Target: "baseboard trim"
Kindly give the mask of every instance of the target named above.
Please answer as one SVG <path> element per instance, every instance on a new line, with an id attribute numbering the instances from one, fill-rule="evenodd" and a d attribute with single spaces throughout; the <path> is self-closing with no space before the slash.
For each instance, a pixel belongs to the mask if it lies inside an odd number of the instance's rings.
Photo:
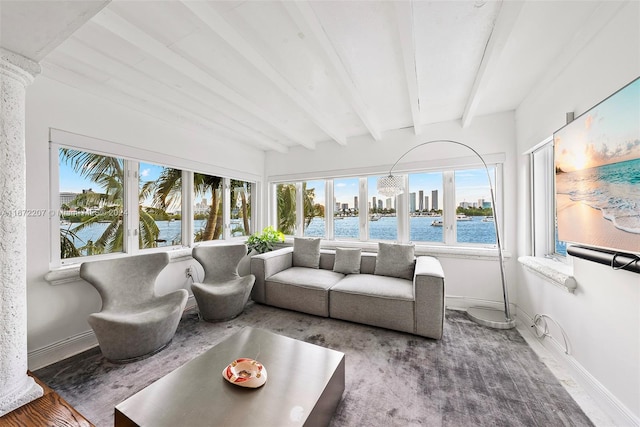
<path id="1" fill-rule="evenodd" d="M 85 351 L 98 346 L 98 342 L 92 329 L 73 336 L 38 349 L 28 352 L 28 367 L 31 372 Z M 184 311 L 194 309 L 197 305 L 193 295 L 190 295 Z"/>
<path id="2" fill-rule="evenodd" d="M 519 325 L 518 330 L 522 332 L 526 331 L 528 336 L 539 343 L 542 347 L 548 351 L 551 355 L 563 368 L 567 370 L 574 379 L 600 408 L 604 414 L 610 418 L 618 426 L 640 427 L 640 418 L 636 416 L 603 385 L 594 377 L 572 356 L 564 352 L 564 345 L 560 343 L 551 337 L 540 340 L 532 331 L 533 318 L 529 314 L 518 308 L 517 311 L 517 317 Z"/>
<path id="3" fill-rule="evenodd" d="M 29 370 L 33 371 L 90 349 L 98 345 L 98 343 L 93 330 L 89 330 L 33 351 L 28 352 L 28 364 Z"/>
<path id="4" fill-rule="evenodd" d="M 446 295 L 445 298 L 445 304 L 446 308 L 456 310 L 467 310 L 468 308 L 478 306 L 492 308 L 499 310 L 504 310 L 504 303 L 500 301 L 486 300 L 485 299 L 471 298 L 462 296 Z M 512 315 L 515 313 L 516 305 L 510 302 L 510 305 Z"/>

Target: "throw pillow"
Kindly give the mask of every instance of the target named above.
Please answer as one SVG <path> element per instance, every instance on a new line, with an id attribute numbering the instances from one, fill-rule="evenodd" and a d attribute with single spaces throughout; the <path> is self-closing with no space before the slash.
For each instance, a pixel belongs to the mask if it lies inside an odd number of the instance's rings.
<path id="1" fill-rule="evenodd" d="M 344 274 L 360 274 L 361 252 L 361 248 L 337 248 L 336 251 L 333 271 Z"/>
<path id="2" fill-rule="evenodd" d="M 415 249 L 414 245 L 401 244 L 379 243 L 374 274 L 413 280 L 415 264 Z"/>
<path id="3" fill-rule="evenodd" d="M 305 267 L 318 269 L 320 260 L 320 238 L 294 238 L 293 251 L 293 267 Z"/>

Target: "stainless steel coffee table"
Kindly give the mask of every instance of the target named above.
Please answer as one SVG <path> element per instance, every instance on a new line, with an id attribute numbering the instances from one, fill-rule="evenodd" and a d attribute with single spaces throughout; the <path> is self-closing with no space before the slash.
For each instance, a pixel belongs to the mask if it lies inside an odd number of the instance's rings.
<path id="1" fill-rule="evenodd" d="M 164 427 L 189 426 L 323 426 L 328 425 L 342 396 L 345 385 L 345 357 L 343 353 L 279 335 L 261 329 L 245 328 L 129 398 L 115 407 L 115 427 L 142 426 Z M 222 377 L 222 371 L 230 362 L 241 357 L 256 359 L 265 366 L 268 376 L 267 382 L 260 388 L 243 388 L 228 382 Z"/>

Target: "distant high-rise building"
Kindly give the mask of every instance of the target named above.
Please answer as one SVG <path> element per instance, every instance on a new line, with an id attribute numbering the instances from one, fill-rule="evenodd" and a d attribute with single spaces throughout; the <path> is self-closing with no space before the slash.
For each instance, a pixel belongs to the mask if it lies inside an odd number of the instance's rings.
<path id="1" fill-rule="evenodd" d="M 338 211 L 340 210 L 340 202 L 337 202 L 336 200 L 335 205 L 335 210 Z"/>
<path id="2" fill-rule="evenodd" d="M 378 207 L 377 200 L 376 202 L 376 197 L 373 197 L 372 200 L 373 207 L 374 209 Z"/>
<path id="3" fill-rule="evenodd" d="M 359 203 L 358 196 L 354 196 L 354 209 L 358 209 Z"/>
<path id="4" fill-rule="evenodd" d="M 482 206 L 483 209 L 490 208 L 491 208 L 491 202 L 489 201 L 483 201 Z"/>
<path id="5" fill-rule="evenodd" d="M 419 190 L 419 210 L 422 211 L 425 209 L 424 202 L 424 192 L 423 190 Z"/>
<path id="6" fill-rule="evenodd" d="M 383 202 L 382 200 L 378 200 L 377 202 L 378 204 L 377 206 L 379 210 L 382 210 L 383 208 Z"/>
<path id="7" fill-rule="evenodd" d="M 425 210 L 429 211 L 429 196 L 426 196 L 424 197 L 425 201 L 424 206 L 425 206 Z"/>
<path id="8" fill-rule="evenodd" d="M 411 212 L 415 212 L 416 210 L 416 194 L 417 193 L 413 192 L 409 194 L 409 211 Z"/>
<path id="9" fill-rule="evenodd" d="M 392 200 L 391 198 L 387 198 L 385 201 L 385 208 L 387 209 L 391 209 L 392 207 Z"/>
<path id="10" fill-rule="evenodd" d="M 434 210 L 438 210 L 438 190 L 432 190 L 432 209 Z"/>
<path id="11" fill-rule="evenodd" d="M 344 203 L 341 205 L 341 209 L 346 212 L 347 210 L 348 212 L 349 207 L 348 203 Z"/>
<path id="12" fill-rule="evenodd" d="M 59 193 L 60 201 L 60 205 L 67 205 L 73 201 L 76 197 L 78 193 L 68 192 L 61 192 Z"/>

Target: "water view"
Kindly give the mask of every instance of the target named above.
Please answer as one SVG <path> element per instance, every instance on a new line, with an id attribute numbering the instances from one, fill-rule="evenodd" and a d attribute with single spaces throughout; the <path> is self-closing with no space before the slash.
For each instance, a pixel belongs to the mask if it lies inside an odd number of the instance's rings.
<path id="1" fill-rule="evenodd" d="M 457 221 L 457 241 L 462 243 L 496 244 L 494 222 L 479 216 L 471 216 L 466 220 Z M 443 242 L 443 226 L 433 226 L 432 223 L 443 220 L 441 216 L 415 216 L 410 218 L 410 241 Z M 369 239 L 374 240 L 397 240 L 397 218 L 393 216 L 383 216 L 376 220 L 369 222 Z M 334 227 L 336 239 L 344 238 L 353 239 L 359 239 L 359 217 L 345 217 L 334 222 Z M 305 230 L 304 235 L 310 237 L 322 237 L 325 233 L 325 220 L 316 216 Z"/>

